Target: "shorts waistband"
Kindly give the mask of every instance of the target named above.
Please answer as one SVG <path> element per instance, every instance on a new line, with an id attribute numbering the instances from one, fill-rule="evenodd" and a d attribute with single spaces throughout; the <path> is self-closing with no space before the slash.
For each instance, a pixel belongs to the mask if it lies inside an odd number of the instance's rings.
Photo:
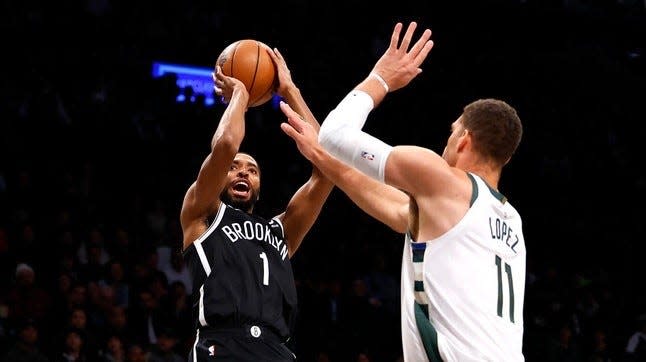
<path id="1" fill-rule="evenodd" d="M 284 343 L 289 339 L 282 337 L 273 330 L 264 326 L 250 324 L 248 325 L 229 327 L 203 327 L 199 329 L 199 335 L 206 338 L 213 337 L 234 337 L 265 340 L 276 343 Z"/>

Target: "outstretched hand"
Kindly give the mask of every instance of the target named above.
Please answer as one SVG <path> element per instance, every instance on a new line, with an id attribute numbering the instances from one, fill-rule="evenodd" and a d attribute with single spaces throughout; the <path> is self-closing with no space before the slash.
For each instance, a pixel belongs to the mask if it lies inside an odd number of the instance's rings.
<path id="1" fill-rule="evenodd" d="M 284 133 L 285 133 L 295 141 L 300 153 L 311 162 L 313 156 L 317 149 L 321 147 L 318 141 L 318 133 L 309 122 L 306 121 L 285 102 L 281 100 L 280 105 L 281 110 L 287 117 L 287 123 L 283 122 L 280 126 Z"/>
<path id="2" fill-rule="evenodd" d="M 413 79 L 422 72 L 421 65 L 424 61 L 433 47 L 434 43 L 430 40 L 431 34 L 431 29 L 425 29 L 419 38 L 409 50 L 417 24 L 411 21 L 400 43 L 400 34 L 403 27 L 403 23 L 397 23 L 394 28 L 388 49 L 377 62 L 373 68 L 372 72 L 377 74 L 383 78 L 387 84 L 391 92 L 407 85 Z"/>

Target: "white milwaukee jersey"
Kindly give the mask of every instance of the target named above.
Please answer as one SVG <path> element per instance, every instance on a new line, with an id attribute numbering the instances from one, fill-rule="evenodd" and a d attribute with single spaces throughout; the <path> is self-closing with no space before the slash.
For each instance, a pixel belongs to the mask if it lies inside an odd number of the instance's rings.
<path id="1" fill-rule="evenodd" d="M 438 361 L 497 361 L 525 361 L 522 352 L 523 330 L 523 313 L 526 265 L 526 252 L 520 215 L 497 191 L 490 189 L 480 177 L 469 174 L 474 186 L 471 207 L 459 223 L 440 237 L 429 241 L 413 242 L 409 234 L 406 235 L 402 262 L 401 293 L 402 332 L 404 358 L 405 362 Z"/>

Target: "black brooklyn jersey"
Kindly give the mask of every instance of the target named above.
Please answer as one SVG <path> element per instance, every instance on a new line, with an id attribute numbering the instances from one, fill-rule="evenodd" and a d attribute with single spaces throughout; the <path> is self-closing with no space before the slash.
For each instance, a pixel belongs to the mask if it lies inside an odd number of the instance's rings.
<path id="1" fill-rule="evenodd" d="M 276 219 L 267 220 L 221 203 L 218 212 L 205 233 L 184 251 L 184 258 L 193 278 L 194 292 L 194 327 L 199 328 L 207 327 L 222 328 L 246 325 L 260 325 L 271 328 L 282 337 L 289 337 L 297 302 L 297 295 L 282 224 Z"/>

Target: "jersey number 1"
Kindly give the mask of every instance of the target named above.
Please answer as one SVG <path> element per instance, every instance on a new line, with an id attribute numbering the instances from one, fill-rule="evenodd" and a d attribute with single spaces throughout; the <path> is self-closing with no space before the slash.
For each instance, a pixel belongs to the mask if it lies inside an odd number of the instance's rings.
<path id="1" fill-rule="evenodd" d="M 263 264 L 263 285 L 268 285 L 269 283 L 269 274 L 268 259 L 265 253 L 263 252 L 259 254 L 259 255 L 262 260 Z"/>
<path id="2" fill-rule="evenodd" d="M 502 317 L 503 315 L 503 292 L 502 269 L 502 260 L 497 254 L 495 257 L 495 262 L 497 267 L 498 287 L 497 316 Z M 510 321 L 514 324 L 514 297 L 513 282 L 511 266 L 504 262 L 504 267 L 507 278 L 509 290 L 509 313 Z"/>

